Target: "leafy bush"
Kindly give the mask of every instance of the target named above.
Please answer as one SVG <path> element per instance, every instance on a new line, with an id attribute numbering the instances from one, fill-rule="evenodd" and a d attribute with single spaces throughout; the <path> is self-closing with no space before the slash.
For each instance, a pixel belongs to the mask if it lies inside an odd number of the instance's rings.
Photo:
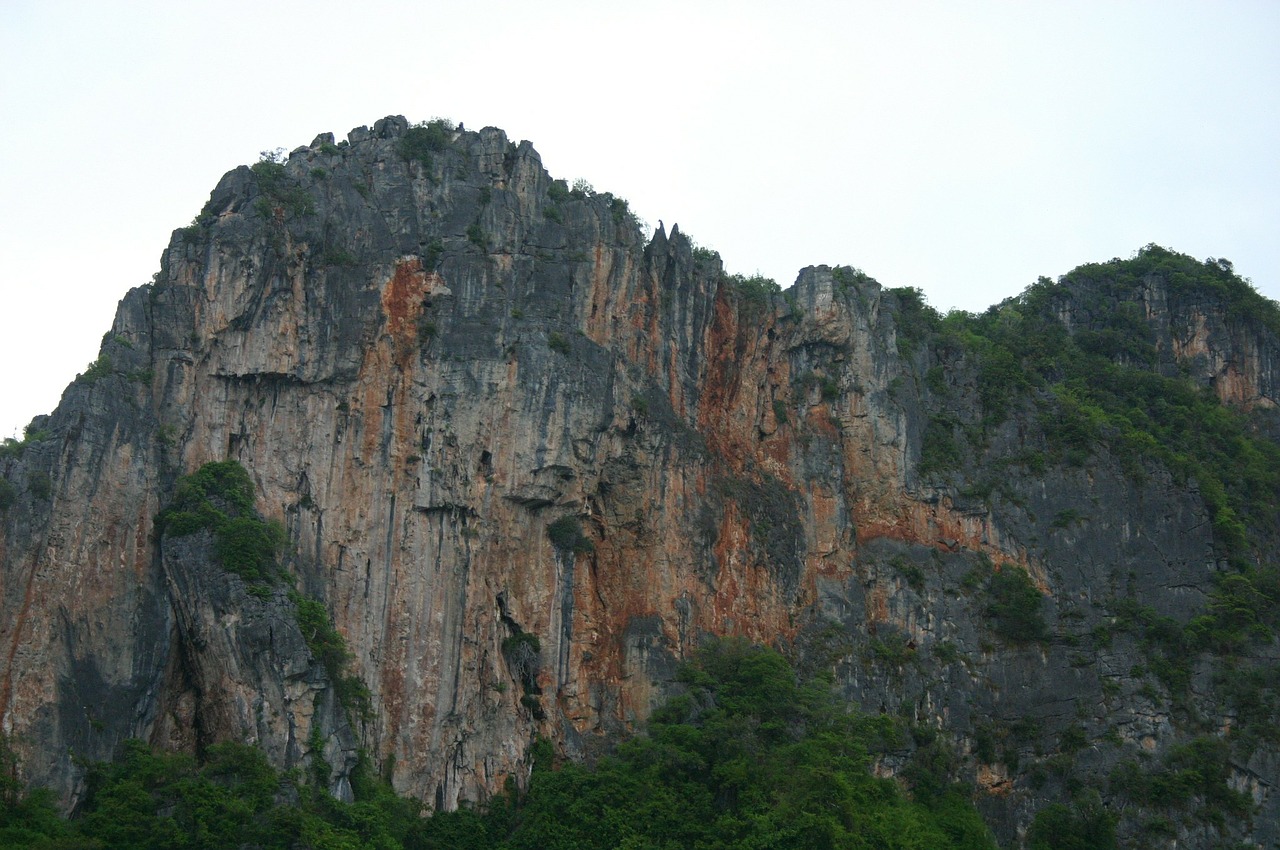
<path id="1" fill-rule="evenodd" d="M 13 438 L 5 438 L 0 445 L 0 459 L 20 457 L 30 445 L 49 439 L 52 435 L 50 431 L 36 427 L 33 422 L 24 428 L 24 435 L 22 440 L 17 440 Z"/>
<path id="2" fill-rule="evenodd" d="M 428 269 L 434 269 L 438 266 L 440 258 L 443 254 L 444 250 L 443 242 L 439 239 L 434 239 L 428 246 L 424 259 L 423 266 Z"/>
<path id="3" fill-rule="evenodd" d="M 273 576 L 278 554 L 283 548 L 285 536 L 283 527 L 276 523 L 265 522 L 254 516 L 238 516 L 227 520 L 218 526 L 214 543 L 214 554 L 224 568 L 238 575 L 247 582 L 269 581 Z"/>
<path id="4" fill-rule="evenodd" d="M 452 140 L 452 135 L 455 129 L 453 122 L 442 118 L 434 118 L 429 121 L 410 127 L 401 137 L 397 144 L 397 153 L 406 161 L 420 163 L 428 172 L 433 166 L 432 154 L 446 150 Z"/>
<path id="5" fill-rule="evenodd" d="M 287 215 L 298 216 L 314 213 L 314 200 L 308 190 L 289 177 L 286 167 L 264 152 L 263 158 L 249 167 L 261 194 L 255 202 L 255 210 L 262 218 L 273 219 Z"/>
<path id="6" fill-rule="evenodd" d="M 321 262 L 327 266 L 354 267 L 358 262 L 356 255 L 350 251 L 340 246 L 329 246 L 324 249 L 321 258 Z"/>
<path id="7" fill-rule="evenodd" d="M 112 362 L 110 356 L 104 353 L 99 355 L 97 359 L 88 365 L 85 371 L 76 377 L 78 381 L 91 384 L 102 378 L 106 377 L 112 373 Z"/>
<path id="8" fill-rule="evenodd" d="M 708 265 L 721 262 L 720 254 L 715 250 L 702 246 L 694 244 L 692 247 L 692 255 L 696 264 L 701 265 Z"/>
<path id="9" fill-rule="evenodd" d="M 907 583 L 909 587 L 918 592 L 923 590 L 925 582 L 925 575 L 920 566 L 909 561 L 904 557 L 899 555 L 890 559 L 890 565 Z"/>
<path id="10" fill-rule="evenodd" d="M 196 472 L 179 480 L 172 501 L 155 517 L 156 536 L 184 537 L 206 529 L 214 533 L 214 555 L 225 569 L 238 575 L 249 583 L 274 581 L 278 576 L 277 560 L 286 540 L 284 530 L 278 523 L 264 521 L 254 512 L 254 488 L 246 470 L 235 460 L 207 463 Z"/>
<path id="11" fill-rule="evenodd" d="M 371 698 L 367 687 L 359 677 L 348 672 L 347 668 L 352 657 L 341 634 L 332 625 L 327 609 L 322 602 L 292 591 L 289 596 L 296 608 L 296 621 L 312 655 L 323 665 L 335 690 L 339 703 L 359 717 L 368 717 L 371 711 L 370 704 Z"/>
<path id="12" fill-rule="evenodd" d="M 548 336 L 548 346 L 550 350 L 562 354 L 569 354 L 571 350 L 570 344 L 567 338 L 561 333 L 557 331 L 551 331 Z"/>
<path id="13" fill-rule="evenodd" d="M 1062 804 L 1051 804 L 1037 813 L 1027 833 L 1027 850 L 1112 850 L 1117 847 L 1115 831 L 1116 817 L 1105 809 L 1096 795 L 1092 795 L 1070 807 Z"/>
<path id="14" fill-rule="evenodd" d="M 1229 744 L 1225 740 L 1203 736 L 1169 748 L 1158 766 L 1145 766 L 1133 761 L 1121 763 L 1112 772 L 1108 782 L 1112 791 L 1142 805 L 1166 809 L 1172 808 L 1195 811 L 1203 819 L 1218 822 L 1226 815 L 1243 818 L 1254 808 L 1250 794 L 1232 788 L 1229 781 L 1232 770 Z"/>
<path id="15" fill-rule="evenodd" d="M 923 475 L 961 468 L 966 455 L 956 435 L 961 426 L 954 417 L 946 414 L 935 414 L 928 420 L 923 433 L 918 471 Z"/>
<path id="16" fill-rule="evenodd" d="M 896 323 L 897 349 L 903 357 L 911 357 L 929 335 L 938 329 L 941 319 L 937 311 L 927 304 L 923 291 L 917 288 L 904 287 L 885 290 L 895 298 L 897 308 Z"/>
<path id="17" fill-rule="evenodd" d="M 553 181 L 548 188 L 548 196 L 554 204 L 560 204 L 570 199 L 571 195 L 567 182 L 561 178 Z"/>
<path id="18" fill-rule="evenodd" d="M 1011 565 L 1005 565 L 991 576 L 988 586 L 989 601 L 985 613 L 994 620 L 993 627 L 997 634 L 1010 642 L 1018 644 L 1048 640 L 1048 630 L 1041 614 L 1043 598 L 1024 569 Z"/>
<path id="19" fill-rule="evenodd" d="M 576 516 L 563 516 L 547 526 L 547 533 L 553 545 L 558 549 L 567 553 L 585 553 L 593 551 L 594 547 L 590 539 L 583 533 L 580 522 Z"/>
<path id="20" fill-rule="evenodd" d="M 0 477 L 0 512 L 6 511 L 15 503 L 17 491 L 7 478 Z"/>
<path id="21" fill-rule="evenodd" d="M 891 667 L 901 667 L 914 660 L 916 652 L 906 635 L 898 633 L 890 633 L 878 638 L 872 638 L 867 645 L 872 660 Z"/>
<path id="22" fill-rule="evenodd" d="M 28 490 L 32 496 L 38 500 L 43 501 L 48 500 L 52 494 L 52 482 L 50 476 L 45 472 L 41 470 L 29 472 L 26 483 Z"/>
<path id="23" fill-rule="evenodd" d="M 748 306 L 759 307 L 769 303 L 773 295 L 780 293 L 782 288 L 772 279 L 758 274 L 749 277 L 738 274 L 732 274 L 723 276 L 722 282 L 731 287 Z"/>
<path id="24" fill-rule="evenodd" d="M 168 505 L 157 517 L 157 527 L 160 532 L 176 537 L 192 534 L 203 529 L 213 529 L 218 522 L 229 517 L 253 512 L 254 488 L 246 470 L 235 460 L 206 463 L 196 472 L 179 480 L 173 498 Z"/>
<path id="25" fill-rule="evenodd" d="M 858 284 L 875 283 L 874 279 L 858 268 L 844 266 L 832 268 L 832 275 L 836 290 L 841 294 L 849 294 Z"/>
<path id="26" fill-rule="evenodd" d="M 629 224 L 638 225 L 638 220 L 630 208 L 628 201 L 622 198 L 610 196 L 609 201 L 611 215 L 616 226 L 620 228 Z"/>

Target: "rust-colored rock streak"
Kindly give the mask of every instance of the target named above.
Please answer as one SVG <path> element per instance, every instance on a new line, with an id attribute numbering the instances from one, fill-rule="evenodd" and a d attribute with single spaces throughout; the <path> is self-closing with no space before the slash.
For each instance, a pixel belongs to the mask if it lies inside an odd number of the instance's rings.
<path id="1" fill-rule="evenodd" d="M 896 557 L 934 569 L 928 558 L 978 554 L 1027 568 L 1045 593 L 1057 594 L 1066 569 L 1050 570 L 1031 532 L 1069 534 L 1014 509 L 958 507 L 953 490 L 924 485 L 916 474 L 922 430 L 910 391 L 917 367 L 898 352 L 889 296 L 872 280 L 838 284 L 827 267 L 805 269 L 785 302 L 736 294 L 721 268 L 674 229 L 647 242 L 609 196 L 553 196 L 535 151 L 493 129 L 459 134 L 431 170 L 396 153 L 400 124 L 389 118 L 337 152 L 321 142 L 292 154 L 287 172 L 314 196 L 315 217 L 266 221 L 254 213 L 255 182 L 247 168 L 230 173 L 214 193 L 199 246 L 175 234 L 158 281 L 122 301 L 110 351 L 151 383 L 120 375 L 72 387 L 50 426 L 57 438 L 21 461 L 55 471 L 48 506 L 10 514 L 0 538 L 4 656 L 0 712 L 33 777 L 73 794 L 80 773 L 75 758 L 104 758 L 127 736 L 196 748 L 181 726 L 202 711 L 177 637 L 189 613 L 172 601 L 150 538 L 150 521 L 180 474 L 230 456 L 250 470 L 262 512 L 287 526 L 298 588 L 326 603 L 372 696 L 372 714 L 356 723 L 360 740 L 399 790 L 444 807 L 487 798 L 511 775 L 524 782 L 530 742 L 547 735 L 568 755 L 591 755 L 643 719 L 672 686 L 675 665 L 711 633 L 793 647 L 823 626 L 844 641 L 897 627 L 914 642 L 975 634 L 982 624 L 932 613 L 944 603 L 941 564 L 926 596 L 884 565 Z M 1270 368 L 1241 343 L 1238 358 L 1213 366 L 1219 391 L 1234 402 L 1265 404 L 1258 375 Z M 1178 537 L 1211 552 L 1204 518 L 1155 483 L 1122 509 L 1136 512 L 1165 498 Z M 1090 531 L 1116 551 L 1157 549 L 1121 510 Z M 1200 331 L 1178 340 L 1178 358 L 1209 357 L 1214 349 Z M 527 633 L 538 638 L 537 659 L 515 658 L 512 638 Z M 576 548 L 547 530 L 567 517 L 583 532 Z M 993 794 L 1008 794 L 1006 777 L 989 769 L 980 782 Z M 309 741 L 263 725 L 291 746 L 303 758 Z M 932 695 L 904 707 L 932 723 Z M 1101 610 L 1085 581 L 1072 604 Z M 885 687 L 851 671 L 847 688 Z M 1191 556 L 1167 569 L 1204 571 Z M 320 685 L 281 690 L 288 702 Z M 246 721 L 227 703 L 225 727 Z M 1058 482 L 1089 492 L 1083 475 Z M 294 725 L 311 722 L 294 706 Z"/>

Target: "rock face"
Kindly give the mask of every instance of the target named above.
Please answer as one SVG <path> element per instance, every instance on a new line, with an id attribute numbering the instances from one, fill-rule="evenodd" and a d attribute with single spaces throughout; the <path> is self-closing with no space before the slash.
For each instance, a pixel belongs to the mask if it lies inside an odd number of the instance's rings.
<path id="1" fill-rule="evenodd" d="M 943 732 L 1001 840 L 1014 843 L 1038 809 L 1104 780 L 1125 759 L 1158 760 L 1190 738 L 1179 699 L 1220 735 L 1232 722 L 1215 697 L 1211 655 L 1197 663 L 1185 698 L 1133 670 L 1147 658 L 1138 632 L 1101 636 L 1124 597 L 1183 624 L 1204 611 L 1221 565 L 1201 493 L 1157 467 L 1138 481 L 1102 450 L 1083 464 L 1008 472 L 1000 497 L 978 497 L 919 469 L 931 401 L 923 376 L 936 367 L 961 405 L 975 405 L 966 367 L 900 346 L 900 296 L 846 270 L 808 267 L 784 298 L 749 292 L 724 276 L 719 260 L 674 229 L 645 241 L 623 200 L 553 184 L 532 147 L 491 128 L 468 133 L 387 118 L 336 145 L 327 133 L 283 161 L 228 172 L 194 226 L 175 233 L 155 281 L 125 296 L 96 366 L 70 386 L 40 436 L 0 462 L 17 495 L 0 525 L 0 712 L 28 779 L 76 798 L 82 760 L 107 759 L 127 737 L 193 751 L 222 739 L 257 741 L 280 767 L 313 763 L 319 745 L 339 795 L 361 746 L 398 789 L 444 808 L 484 798 L 527 773 L 526 752 L 539 734 L 576 759 L 601 753 L 671 691 L 675 666 L 708 634 L 737 634 L 786 648 L 807 665 L 830 669 L 849 700 Z M 207 538 L 152 541 L 153 519 L 182 473 L 230 457 L 251 472 L 262 513 L 286 525 L 298 588 L 325 602 L 372 697 L 372 712 L 350 723 L 296 625 L 283 590 L 261 599 L 212 562 Z M 1275 334 L 1178 296 L 1156 275 L 1145 282 L 1144 304 L 1165 371 L 1186 370 L 1229 403 L 1265 411 L 1280 401 Z M 1280 839 L 1279 764 L 1273 743 L 1229 761 L 1227 782 L 1253 796 L 1255 814 L 1226 825 L 1174 818 L 1164 838 L 1131 816 L 1121 834 L 1208 848 L 1224 834 L 1268 843 Z M 994 636 L 980 581 L 1021 566 L 1044 595 L 1050 638 L 1018 644 Z M 1015 416 L 992 439 L 1006 456 L 1037 440 L 1033 418 Z M 1063 323 L 1088 326 L 1090 313 L 1064 297 Z M 896 771 L 907 753 L 885 756 L 879 769 Z"/>

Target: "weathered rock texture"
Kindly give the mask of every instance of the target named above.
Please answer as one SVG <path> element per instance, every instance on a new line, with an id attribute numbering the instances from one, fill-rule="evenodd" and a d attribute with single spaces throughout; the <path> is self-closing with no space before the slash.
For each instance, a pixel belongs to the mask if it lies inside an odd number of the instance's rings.
<path id="1" fill-rule="evenodd" d="M 223 739 L 258 741 L 279 765 L 305 764 L 320 739 L 339 794 L 358 742 L 401 791 L 445 807 L 486 796 L 527 771 L 526 750 L 542 734 L 571 757 L 591 757 L 639 722 L 670 689 L 674 667 L 706 634 L 736 634 L 788 648 L 809 664 L 831 667 L 849 700 L 940 728 L 960 746 L 960 773 L 980 783 L 982 808 L 1003 840 L 1013 842 L 1039 807 L 1066 797 L 1068 780 L 1095 785 L 1125 755 L 1162 752 L 1181 739 L 1166 692 L 1131 671 L 1143 658 L 1135 637 L 1094 640 L 1110 599 L 1127 594 L 1182 622 L 1203 610 L 1217 564 L 1203 500 L 1156 469 L 1138 485 L 1102 454 L 1084 465 L 1010 474 L 1004 498 L 975 499 L 916 474 L 926 417 L 919 376 L 930 364 L 898 353 L 895 296 L 868 279 L 839 280 L 829 267 L 805 268 L 786 299 L 745 297 L 724 279 L 719 261 L 674 230 L 645 240 L 621 200 L 556 192 L 534 149 L 493 129 L 455 133 L 426 158 L 402 157 L 407 122 L 389 117 L 335 145 L 328 134 L 292 153 L 273 183 L 243 166 L 223 177 L 197 225 L 175 233 L 154 283 L 128 293 L 102 346 L 106 365 L 69 386 L 42 439 L 0 465 L 20 494 L 0 525 L 0 711 L 28 778 L 75 797 L 82 759 L 106 759 L 126 737 L 189 750 Z M 203 537 L 152 545 L 153 518 L 179 475 L 224 457 L 241 461 L 257 484 L 259 510 L 287 526 L 298 587 L 326 603 L 372 696 L 372 715 L 350 728 L 294 625 L 283 591 L 264 601 L 212 564 Z M 1146 303 L 1170 368 L 1188 367 L 1232 403 L 1268 408 L 1278 401 L 1275 337 L 1205 311 L 1173 314 L 1160 279 L 1151 279 Z M 1020 647 L 998 641 L 964 578 L 986 563 L 1023 565 L 1047 596 L 1052 640 Z M 1276 751 L 1265 748 L 1231 774 L 1261 808 L 1233 834 L 1277 840 Z M 974 757 L 974 736 L 993 727 L 1022 731 L 1004 740 L 1020 767 Z M 1066 732 L 1084 735 L 1070 775 L 1050 768 Z M 1216 828 L 1179 824 L 1180 847 L 1210 847 Z M 1031 436 L 1015 417 L 996 437 L 1010 452 Z M 1192 687 L 1212 706 L 1208 671 L 1199 670 Z M 1063 321 L 1089 321 L 1064 302 Z M 963 393 L 963 367 L 947 373 Z"/>

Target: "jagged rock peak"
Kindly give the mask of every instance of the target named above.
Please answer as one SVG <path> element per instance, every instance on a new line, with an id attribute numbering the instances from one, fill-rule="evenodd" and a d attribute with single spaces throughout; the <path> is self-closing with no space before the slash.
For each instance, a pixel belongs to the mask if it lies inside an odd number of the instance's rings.
<path id="1" fill-rule="evenodd" d="M 645 235 L 623 199 L 553 179 L 528 141 L 395 116 L 225 174 L 194 224 L 173 233 L 155 282 L 124 297 L 97 364 L 74 382 L 38 433 L 0 455 L 0 717 L 30 779 L 74 798 L 87 760 L 106 759 L 129 737 L 190 751 L 227 738 L 257 741 L 282 768 L 325 756 L 336 793 L 358 747 L 398 790 L 447 809 L 528 779 L 530 742 L 544 736 L 571 759 L 604 753 L 678 687 L 674 669 L 708 635 L 738 635 L 784 648 L 808 671 L 827 673 L 852 704 L 901 719 L 903 748 L 882 755 L 877 769 L 905 777 L 942 762 L 972 785 L 996 834 L 1011 843 L 1046 805 L 1072 802 L 1072 788 L 1098 787 L 1127 840 L 1140 841 L 1159 806 L 1107 781 L 1113 773 L 1176 771 L 1188 751 L 1213 758 L 1210 784 L 1179 802 L 1178 846 L 1279 839 L 1276 748 L 1259 731 L 1276 720 L 1267 700 L 1275 647 L 1267 584 L 1278 534 L 1273 501 L 1242 496 L 1273 491 L 1277 333 L 1223 268 L 1156 250 L 1045 282 L 980 316 L 938 316 L 911 290 L 886 288 L 851 266 L 808 266 L 785 294 L 764 280 L 727 275 L 719 257 L 673 226 Z M 255 509 L 285 530 L 284 584 L 266 591 L 228 571 L 208 537 L 167 545 L 154 520 L 188 474 L 225 459 L 243 466 Z M 322 606 L 350 652 L 349 676 L 369 693 L 369 711 L 342 717 L 334 681 L 288 626 L 300 609 L 284 585 Z M 1217 825 L 1196 802 L 1227 790 L 1249 794 L 1253 815 Z M 1202 441 L 1171 417 L 1212 404 L 1183 373 L 1237 408 L 1211 408 L 1212 435 Z M 1219 616 L 1240 609 L 1257 619 L 1247 637 Z"/>

